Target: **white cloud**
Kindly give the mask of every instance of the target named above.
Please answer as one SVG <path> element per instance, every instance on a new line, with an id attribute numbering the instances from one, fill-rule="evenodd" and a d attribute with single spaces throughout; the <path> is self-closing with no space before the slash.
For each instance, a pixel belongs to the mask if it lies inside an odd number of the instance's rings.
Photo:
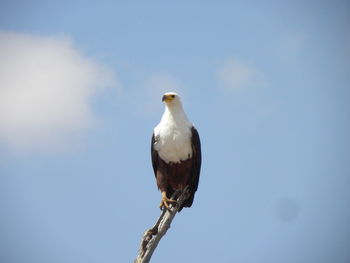
<path id="1" fill-rule="evenodd" d="M 257 70 L 242 63 L 234 59 L 228 59 L 217 72 L 218 78 L 222 85 L 227 91 L 231 91 L 248 88 L 254 86 L 260 86 L 262 83 L 262 75 Z"/>
<path id="2" fill-rule="evenodd" d="M 64 37 L 41 37 L 16 33 L 0 32 L 0 143 L 13 151 L 51 151 L 71 150 L 82 142 L 78 139 L 84 130 L 93 126 L 95 118 L 90 102 L 93 95 L 105 87 L 116 84 L 116 79 L 111 71 L 87 58 L 78 50 L 74 47 L 69 39 Z"/>

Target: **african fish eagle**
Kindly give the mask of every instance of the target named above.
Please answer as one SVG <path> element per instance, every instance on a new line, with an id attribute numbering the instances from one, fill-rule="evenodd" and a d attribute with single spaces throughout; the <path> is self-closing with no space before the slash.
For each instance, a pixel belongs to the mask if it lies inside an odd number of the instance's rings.
<path id="1" fill-rule="evenodd" d="M 160 122 L 154 129 L 152 137 L 151 148 L 151 152 L 152 164 L 158 188 L 161 192 L 162 197 L 160 205 L 160 209 L 169 208 L 169 203 L 175 203 L 177 202 L 169 198 L 178 190 L 182 191 L 188 185 L 189 197 L 184 202 L 179 211 L 184 207 L 191 207 L 199 182 L 201 163 L 201 148 L 199 135 L 196 129 L 188 119 L 184 111 L 179 95 L 173 92 L 164 93 L 162 100 L 165 104 L 165 110 Z"/>

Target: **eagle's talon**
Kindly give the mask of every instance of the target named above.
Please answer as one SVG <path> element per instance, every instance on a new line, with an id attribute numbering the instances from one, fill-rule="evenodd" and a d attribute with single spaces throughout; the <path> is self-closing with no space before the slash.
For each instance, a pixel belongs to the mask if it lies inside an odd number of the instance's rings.
<path id="1" fill-rule="evenodd" d="M 169 204 L 175 204 L 176 206 L 177 202 L 178 201 L 171 199 L 167 198 L 165 194 L 162 193 L 162 198 L 161 202 L 159 206 L 161 210 L 163 210 L 165 206 L 166 209 L 169 209 Z"/>

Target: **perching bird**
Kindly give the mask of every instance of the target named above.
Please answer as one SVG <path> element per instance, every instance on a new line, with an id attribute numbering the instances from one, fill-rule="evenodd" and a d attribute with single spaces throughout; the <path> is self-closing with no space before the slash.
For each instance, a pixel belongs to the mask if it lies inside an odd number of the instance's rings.
<path id="1" fill-rule="evenodd" d="M 165 110 L 160 122 L 154 129 L 151 144 L 151 150 L 152 164 L 157 183 L 158 188 L 161 192 L 162 197 L 160 205 L 160 209 L 169 208 L 169 203 L 176 203 L 176 200 L 169 199 L 176 190 L 182 191 L 187 185 L 188 187 L 190 196 L 184 202 L 179 211 L 184 207 L 191 207 L 199 182 L 201 163 L 201 148 L 199 135 L 196 129 L 188 119 L 185 113 L 179 95 L 173 92 L 164 93 L 162 100 L 165 104 Z"/>

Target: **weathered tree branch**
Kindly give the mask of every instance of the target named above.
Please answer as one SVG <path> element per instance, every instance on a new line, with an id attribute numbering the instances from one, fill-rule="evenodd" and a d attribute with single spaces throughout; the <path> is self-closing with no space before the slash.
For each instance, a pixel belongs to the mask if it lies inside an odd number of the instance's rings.
<path id="1" fill-rule="evenodd" d="M 153 253 L 162 237 L 163 237 L 169 228 L 171 223 L 179 209 L 187 198 L 189 197 L 188 187 L 186 187 L 177 200 L 176 206 L 170 205 L 169 209 L 164 208 L 162 212 L 155 225 L 151 228 L 145 231 L 142 238 L 139 250 L 139 253 L 135 259 L 134 263 L 148 263 L 150 260 Z M 176 193 L 171 197 L 173 199 Z"/>

